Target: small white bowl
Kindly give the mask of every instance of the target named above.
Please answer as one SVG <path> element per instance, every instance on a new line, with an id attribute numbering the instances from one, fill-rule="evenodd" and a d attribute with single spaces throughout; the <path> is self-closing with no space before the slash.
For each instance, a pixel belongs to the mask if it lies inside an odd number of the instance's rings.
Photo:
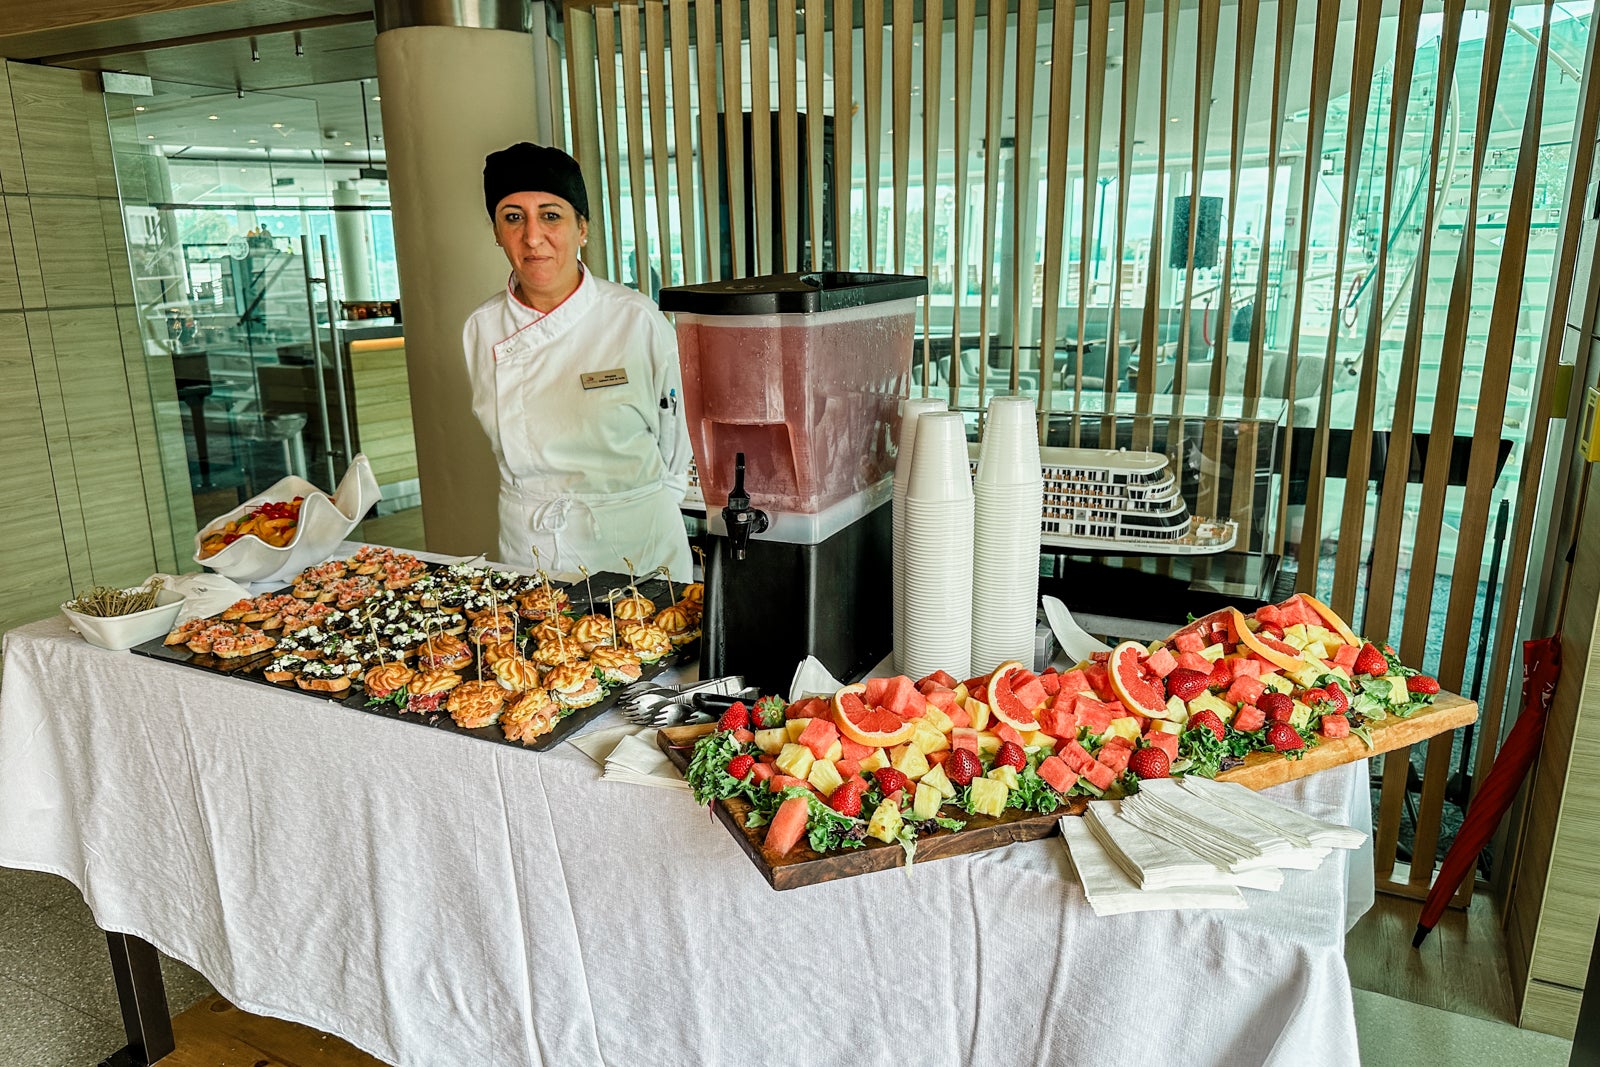
<path id="1" fill-rule="evenodd" d="M 124 650 L 168 633 L 172 628 L 185 600 L 184 595 L 166 587 L 156 593 L 156 606 L 141 612 L 118 616 L 88 616 L 71 609 L 65 604 L 61 605 L 61 612 L 88 643 L 109 650 Z M 143 587 L 135 586 L 124 591 L 131 592 Z"/>
<path id="2" fill-rule="evenodd" d="M 327 558 L 382 496 L 367 456 L 357 454 L 331 498 L 306 480 L 290 476 L 206 525 L 196 534 L 194 561 L 241 584 L 282 581 Z M 288 502 L 298 495 L 304 498 L 294 537 L 283 547 L 272 546 L 253 535 L 245 535 L 212 556 L 201 555 L 201 547 L 208 532 L 221 529 L 229 520 L 242 517 L 258 504 L 270 501 Z"/>

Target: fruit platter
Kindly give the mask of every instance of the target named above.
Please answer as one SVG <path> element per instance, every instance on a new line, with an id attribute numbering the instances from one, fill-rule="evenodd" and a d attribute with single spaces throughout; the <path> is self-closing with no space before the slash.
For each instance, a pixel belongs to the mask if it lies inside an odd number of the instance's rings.
<path id="1" fill-rule="evenodd" d="M 699 636 L 701 586 L 602 573 L 572 586 L 488 565 L 426 563 L 413 555 L 368 545 L 347 559 L 324 562 L 298 573 L 287 588 L 240 600 L 214 617 L 186 621 L 161 638 L 133 648 L 139 654 L 337 702 L 371 713 L 511 744 L 546 749 L 612 706 L 620 687 L 653 675 L 693 652 Z"/>
<path id="2" fill-rule="evenodd" d="M 1230 606 L 1195 620 L 1165 639 L 1148 645 L 1129 641 L 1069 668 L 1035 674 L 1016 662 L 1002 664 L 986 675 L 961 681 L 947 674 L 875 679 L 790 703 L 771 697 L 730 709 L 717 724 L 662 729 L 657 743 L 685 776 L 698 803 L 708 803 L 771 885 L 779 890 L 1045 837 L 1062 816 L 1082 814 L 1091 800 L 1135 794 L 1144 780 L 1194 774 L 1264 788 L 1417 742 L 1476 720 L 1476 704 L 1440 690 L 1437 681 L 1402 663 L 1391 647 L 1362 639 L 1329 607 L 1307 594 L 1245 614 Z"/>

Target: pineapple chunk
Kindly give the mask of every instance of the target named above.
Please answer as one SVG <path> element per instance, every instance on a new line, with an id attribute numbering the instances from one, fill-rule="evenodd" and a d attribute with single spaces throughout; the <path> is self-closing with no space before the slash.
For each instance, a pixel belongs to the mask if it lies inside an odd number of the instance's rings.
<path id="1" fill-rule="evenodd" d="M 1294 686 L 1291 680 L 1281 674 L 1275 672 L 1271 673 L 1263 673 L 1258 680 L 1269 690 L 1288 694 L 1292 692 Z"/>
<path id="2" fill-rule="evenodd" d="M 1183 700 L 1177 696 L 1173 696 L 1168 699 L 1165 718 L 1177 723 L 1185 723 L 1189 716 L 1189 709 Z"/>
<path id="3" fill-rule="evenodd" d="M 1319 663 L 1313 665 L 1309 664 L 1298 670 L 1289 673 L 1289 677 L 1293 679 L 1301 688 L 1310 688 L 1316 685 L 1317 679 L 1327 672 L 1325 667 Z"/>
<path id="4" fill-rule="evenodd" d="M 1111 735 L 1121 736 L 1131 741 L 1137 741 L 1141 735 L 1141 731 L 1139 721 L 1130 715 L 1112 720 L 1107 729 L 1106 734 Z"/>
<path id="5" fill-rule="evenodd" d="M 1004 783 L 1008 790 L 1017 788 L 1018 779 L 1016 770 L 1008 765 L 1002 765 L 991 770 L 985 777 Z"/>
<path id="6" fill-rule="evenodd" d="M 785 726 L 788 741 L 792 742 L 797 741 L 800 735 L 812 720 L 809 718 L 799 718 L 786 721 Z"/>
<path id="7" fill-rule="evenodd" d="M 824 759 L 831 761 L 837 761 L 843 757 L 842 743 L 836 739 L 825 753 Z"/>
<path id="8" fill-rule="evenodd" d="M 814 761 L 806 778 L 809 783 L 825 795 L 830 795 L 844 782 L 833 761 L 826 759 Z"/>
<path id="9" fill-rule="evenodd" d="M 1397 705 L 1402 705 L 1410 700 L 1410 694 L 1404 677 L 1399 675 L 1392 675 L 1385 678 L 1390 688 L 1390 702 Z"/>
<path id="10" fill-rule="evenodd" d="M 884 749 L 873 749 L 872 753 L 860 762 L 860 768 L 863 773 L 869 773 L 889 766 L 889 759 Z"/>
<path id="11" fill-rule="evenodd" d="M 1284 628 L 1285 632 L 1285 641 L 1289 643 L 1298 643 L 1297 647 L 1302 646 L 1308 640 L 1306 624 L 1298 623 Z"/>
<path id="12" fill-rule="evenodd" d="M 795 743 L 789 743 L 784 745 L 777 757 L 775 764 L 781 771 L 796 778 L 807 779 L 815 759 L 808 747 Z"/>
<path id="13" fill-rule="evenodd" d="M 1047 748 L 1053 751 L 1057 743 L 1057 738 L 1039 731 L 1029 731 L 1021 734 L 1024 748 Z"/>
<path id="14" fill-rule="evenodd" d="M 943 801 L 943 796 L 936 788 L 924 783 L 919 783 L 916 788 L 914 797 L 913 812 L 917 819 L 922 820 L 931 819 L 937 815 Z"/>
<path id="15" fill-rule="evenodd" d="M 1220 698 L 1215 694 L 1210 692 L 1203 692 L 1189 702 L 1188 709 L 1191 716 L 1202 710 L 1211 710 L 1225 723 L 1230 722 L 1235 714 L 1236 709 L 1228 702 Z"/>
<path id="16" fill-rule="evenodd" d="M 772 729 L 756 731 L 755 738 L 756 745 L 764 754 L 775 755 L 780 752 L 788 740 L 787 730 L 780 728 Z"/>
<path id="17" fill-rule="evenodd" d="M 1326 645 L 1331 643 L 1336 645 L 1343 643 L 1333 633 L 1324 627 L 1317 625 L 1308 625 L 1306 629 L 1308 640 Z"/>
<path id="18" fill-rule="evenodd" d="M 965 706 L 971 719 L 971 729 L 982 731 L 988 725 L 990 718 L 990 710 L 987 704 L 973 699 L 969 696 L 965 702 Z"/>
<path id="19" fill-rule="evenodd" d="M 867 830 L 867 835 L 887 843 L 892 843 L 899 832 L 903 822 L 898 806 L 895 802 L 885 799 L 876 809 L 870 819 Z"/>
<path id="20" fill-rule="evenodd" d="M 916 782 L 931 769 L 923 753 L 913 742 L 897 747 L 891 754 L 891 766 L 905 774 L 908 779 Z"/>
<path id="21" fill-rule="evenodd" d="M 987 777 L 974 779 L 970 787 L 971 810 L 977 813 L 998 817 L 1003 814 L 1009 790 L 1003 782 Z"/>
<path id="22" fill-rule="evenodd" d="M 1327 668 L 1326 673 L 1331 674 L 1339 678 L 1342 682 L 1346 683 L 1345 687 L 1348 695 L 1350 687 L 1351 679 L 1347 670 L 1341 666 L 1335 665 Z"/>
<path id="23" fill-rule="evenodd" d="M 1223 658 L 1227 651 L 1221 642 L 1207 646 L 1200 651 L 1201 656 L 1214 663 Z"/>
<path id="24" fill-rule="evenodd" d="M 930 724 L 941 733 L 949 733 L 953 728 L 953 723 L 945 712 L 936 705 L 930 702 L 926 706 L 924 721 Z"/>
<path id="25" fill-rule="evenodd" d="M 1309 659 L 1313 657 L 1319 662 L 1329 658 L 1329 651 L 1322 642 L 1316 641 L 1311 641 L 1306 644 L 1302 650 L 1302 654 Z"/>
<path id="26" fill-rule="evenodd" d="M 948 737 L 925 718 L 916 722 L 913 734 L 909 743 L 926 754 L 950 748 Z"/>
<path id="27" fill-rule="evenodd" d="M 964 707 L 970 694 L 965 683 L 958 683 L 954 690 L 956 697 L 956 701 Z"/>
<path id="28" fill-rule="evenodd" d="M 976 736 L 979 754 L 998 752 L 1001 743 L 999 738 L 996 734 L 985 731 L 979 731 Z"/>
<path id="29" fill-rule="evenodd" d="M 1290 724 L 1299 730 L 1304 730 L 1309 725 L 1312 715 L 1312 709 L 1296 699 L 1292 705 Z"/>
<path id="30" fill-rule="evenodd" d="M 931 768 L 919 781 L 919 789 L 923 786 L 928 786 L 937 790 L 944 799 L 952 799 L 956 794 L 955 786 L 950 782 L 941 764 Z"/>
<path id="31" fill-rule="evenodd" d="M 1183 730 L 1183 725 L 1176 722 L 1165 720 L 1153 720 L 1151 725 L 1153 730 L 1166 733 L 1181 734 Z"/>

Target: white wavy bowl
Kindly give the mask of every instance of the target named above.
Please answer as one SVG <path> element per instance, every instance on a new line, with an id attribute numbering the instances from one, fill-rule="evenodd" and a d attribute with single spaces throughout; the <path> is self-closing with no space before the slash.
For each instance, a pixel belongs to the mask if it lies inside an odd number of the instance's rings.
<path id="1" fill-rule="evenodd" d="M 73 610 L 65 604 L 61 605 L 62 613 L 87 642 L 98 647 L 111 650 L 124 650 L 168 633 L 172 628 L 185 600 L 184 594 L 164 587 L 156 593 L 156 606 L 144 611 L 118 616 L 89 616 Z M 143 587 L 129 587 L 125 592 L 132 592 Z"/>
<path id="2" fill-rule="evenodd" d="M 331 498 L 308 481 L 290 475 L 266 490 L 208 524 L 195 535 L 195 562 L 240 583 L 279 582 L 325 560 L 382 496 L 367 456 L 358 453 Z M 292 500 L 296 496 L 305 497 L 295 535 L 284 547 L 272 546 L 253 535 L 245 535 L 214 555 L 202 558 L 201 549 L 205 536 L 264 502 Z"/>

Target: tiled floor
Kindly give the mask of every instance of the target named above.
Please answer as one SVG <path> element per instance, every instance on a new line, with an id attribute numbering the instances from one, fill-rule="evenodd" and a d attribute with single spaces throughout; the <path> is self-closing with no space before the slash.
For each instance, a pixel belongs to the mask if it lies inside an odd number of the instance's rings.
<path id="1" fill-rule="evenodd" d="M 105 939 L 76 889 L 66 881 L 50 875 L 0 868 L 0 1063 L 8 1067 L 92 1067 L 125 1044 Z M 175 960 L 163 959 L 163 972 L 170 1006 L 175 1014 L 213 991 L 203 977 Z"/>

